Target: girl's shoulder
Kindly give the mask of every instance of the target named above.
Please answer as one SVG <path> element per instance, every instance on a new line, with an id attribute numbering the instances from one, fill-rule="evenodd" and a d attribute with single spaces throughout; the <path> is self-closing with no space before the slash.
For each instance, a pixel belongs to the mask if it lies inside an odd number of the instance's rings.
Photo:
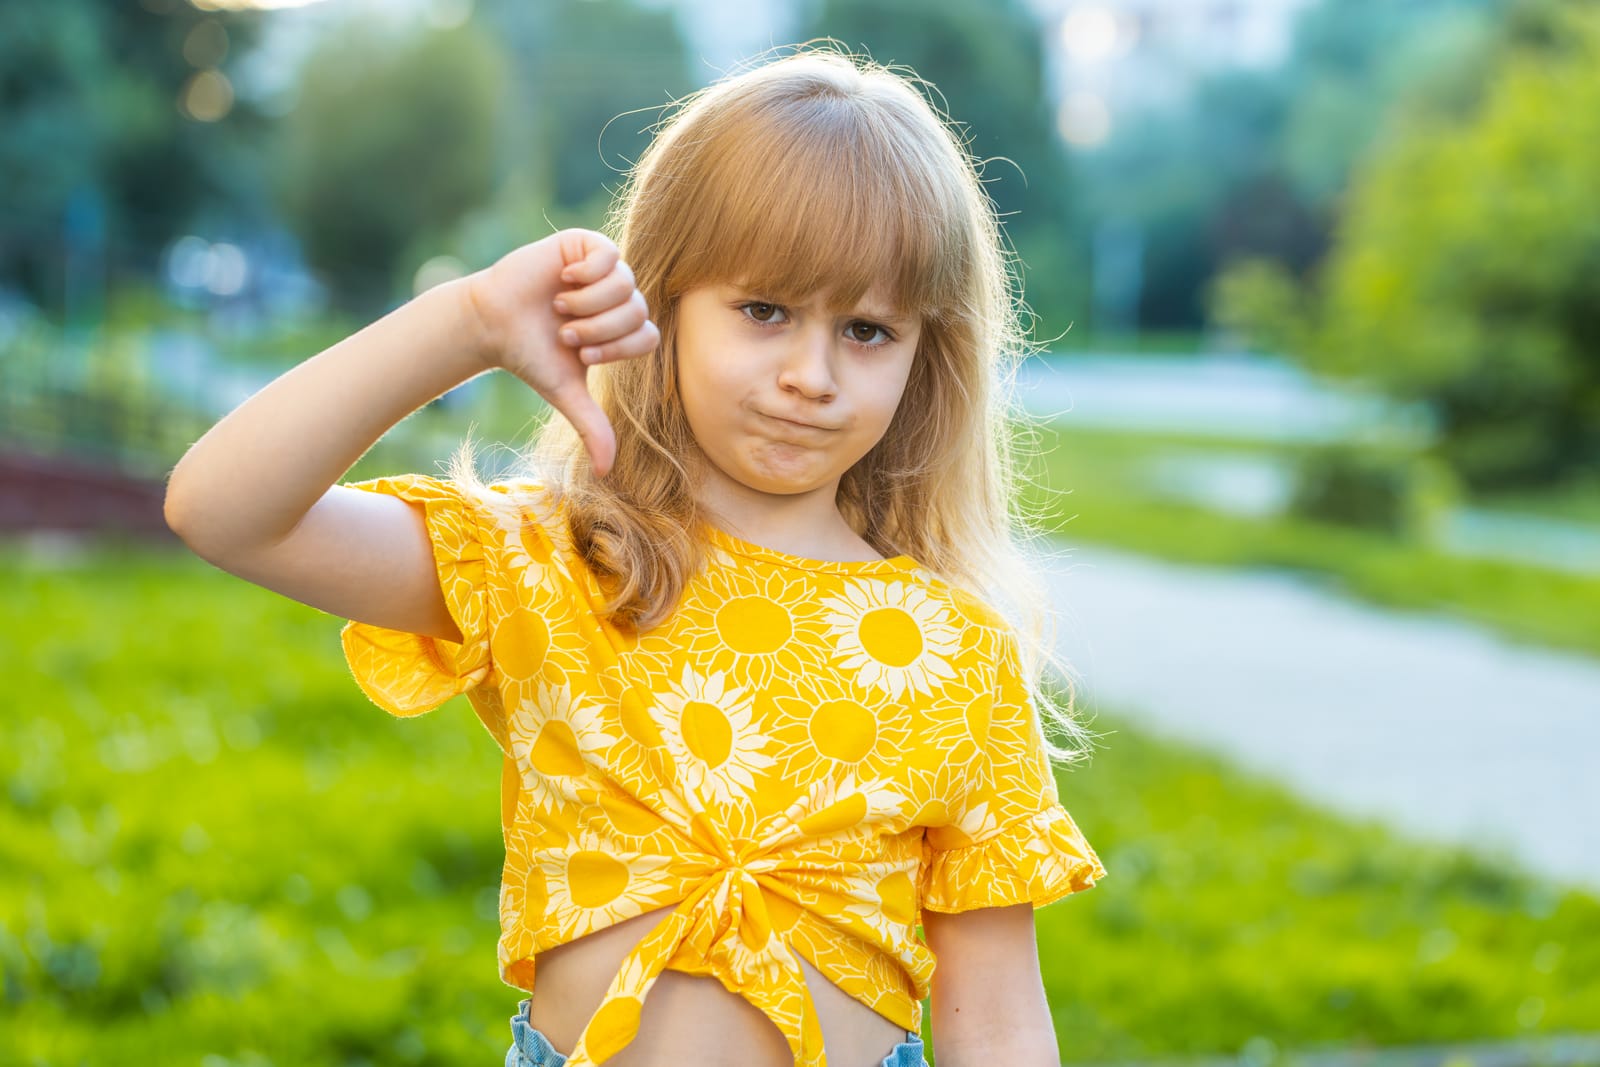
<path id="1" fill-rule="evenodd" d="M 502 518 L 513 518 L 519 521 L 534 517 L 547 527 L 554 521 L 561 501 L 544 479 L 529 477 L 516 477 L 485 484 L 477 495 L 479 504 Z"/>
<path id="2" fill-rule="evenodd" d="M 496 497 L 508 502 L 540 502 L 553 500 L 555 495 L 546 479 L 529 476 L 508 478 L 484 484 L 482 496 L 493 502 Z"/>
<path id="3" fill-rule="evenodd" d="M 957 616 L 957 621 L 962 624 L 987 630 L 1003 631 L 1011 626 L 1004 614 L 992 600 L 966 586 L 947 581 L 919 567 L 915 573 L 923 577 L 931 594 L 944 601 Z"/>
<path id="4" fill-rule="evenodd" d="M 534 559 L 561 564 L 563 570 L 571 548 L 564 511 L 558 494 L 553 493 L 545 480 L 532 477 L 515 477 L 481 484 L 470 493 L 487 548 L 510 553 L 518 559 L 530 554 Z"/>

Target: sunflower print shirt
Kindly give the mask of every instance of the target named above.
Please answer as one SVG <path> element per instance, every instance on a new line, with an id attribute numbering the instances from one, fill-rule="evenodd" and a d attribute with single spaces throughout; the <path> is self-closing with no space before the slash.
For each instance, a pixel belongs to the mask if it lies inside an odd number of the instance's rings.
<path id="1" fill-rule="evenodd" d="M 632 639 L 596 614 L 605 595 L 571 545 L 563 519 L 533 479 L 510 480 L 473 492 L 447 480 L 412 473 L 351 484 L 422 505 L 445 601 L 464 638 L 460 644 L 350 621 L 340 635 L 354 680 L 372 701 L 395 716 L 417 716 L 463 693 L 503 754 L 499 974 L 511 987 L 532 990 L 538 953 L 647 911 L 677 905 L 629 954 L 567 1061 L 569 1067 L 601 1064 L 636 1036 L 644 997 L 663 968 L 715 977 L 763 1011 L 783 1032 L 798 1065 L 826 1065 L 822 1033 L 796 953 L 854 998 L 911 1032 L 920 1030 L 936 959 L 917 933 L 921 909 L 949 912 L 1030 902 L 1038 907 L 1094 885 L 1106 870 L 1059 800 L 1011 630 L 993 609 L 937 579 L 907 556 L 864 562 L 822 562 L 775 551 L 705 527 L 711 563 L 689 583 L 671 620 Z"/>

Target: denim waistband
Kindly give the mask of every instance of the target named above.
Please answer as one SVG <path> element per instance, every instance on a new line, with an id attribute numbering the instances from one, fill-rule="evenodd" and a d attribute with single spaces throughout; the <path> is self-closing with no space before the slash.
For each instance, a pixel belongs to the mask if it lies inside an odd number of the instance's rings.
<path id="1" fill-rule="evenodd" d="M 544 1033 L 531 1025 L 529 1014 L 531 998 L 525 998 L 519 1002 L 517 1013 L 510 1020 L 514 1040 L 506 1054 L 504 1067 L 563 1067 L 567 1055 L 557 1052 Z M 897 1045 L 881 1062 L 880 1067 L 927 1067 L 923 1052 L 923 1043 L 919 1032 L 907 1031 L 906 1040 Z"/>

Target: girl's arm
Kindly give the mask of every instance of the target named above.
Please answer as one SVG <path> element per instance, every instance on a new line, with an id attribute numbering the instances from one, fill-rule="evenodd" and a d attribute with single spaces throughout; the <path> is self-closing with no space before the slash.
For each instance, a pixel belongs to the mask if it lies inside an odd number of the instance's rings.
<path id="1" fill-rule="evenodd" d="M 1060 1059 L 1053 1022 L 1041 975 L 1032 903 L 946 913 L 924 909 L 921 914 L 926 942 L 937 958 L 931 994 L 932 1045 L 941 1067 L 965 1067 L 1001 1063 L 1030 1067 L 1059 1067 Z"/>
<path id="2" fill-rule="evenodd" d="M 223 570 L 340 617 L 458 642 L 461 637 L 444 604 L 420 505 L 334 484 L 387 430 L 421 405 L 488 370 L 503 367 L 524 380 L 580 428 L 600 469 L 614 443 L 610 426 L 584 386 L 587 368 L 556 332 L 565 324 L 578 328 L 581 345 L 602 344 L 607 357 L 630 357 L 651 351 L 659 337 L 614 243 L 592 230 L 566 230 L 515 250 L 486 271 L 439 285 L 275 379 L 212 427 L 182 457 L 169 478 L 164 509 L 168 524 L 191 550 Z M 568 305 L 564 314 L 553 307 L 558 297 Z"/>

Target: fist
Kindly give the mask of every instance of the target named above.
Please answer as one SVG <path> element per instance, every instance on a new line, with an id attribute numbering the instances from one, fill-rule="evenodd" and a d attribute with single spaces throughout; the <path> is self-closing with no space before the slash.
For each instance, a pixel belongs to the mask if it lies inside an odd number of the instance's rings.
<path id="1" fill-rule="evenodd" d="M 589 366 L 646 355 L 654 351 L 661 338 L 630 270 L 613 241 L 597 231 L 573 228 L 517 248 L 486 269 L 468 277 L 468 296 L 476 314 L 485 364 L 511 372 L 541 395 L 572 424 L 587 446 L 597 478 L 608 474 L 616 451 L 615 432 L 586 387 Z"/>

